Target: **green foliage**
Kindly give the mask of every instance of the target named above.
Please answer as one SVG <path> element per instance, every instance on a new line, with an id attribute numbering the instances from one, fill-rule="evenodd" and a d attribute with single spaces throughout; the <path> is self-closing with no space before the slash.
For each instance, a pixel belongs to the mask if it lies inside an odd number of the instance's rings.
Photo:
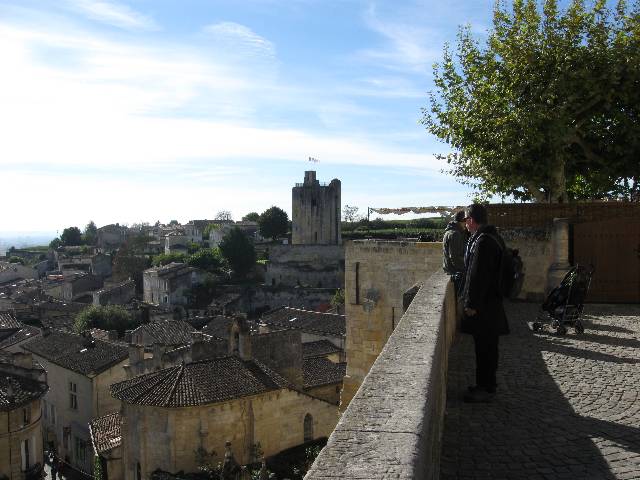
<path id="1" fill-rule="evenodd" d="M 64 246 L 77 246 L 82 244 L 82 235 L 78 227 L 69 227 L 64 229 L 60 237 L 61 244 Z"/>
<path id="2" fill-rule="evenodd" d="M 137 324 L 129 313 L 122 307 L 117 305 L 99 306 L 92 305 L 77 314 L 74 321 L 74 332 L 80 333 L 87 329 L 98 328 L 105 330 L 117 330 L 121 337 L 125 330 L 135 327 Z"/>
<path id="3" fill-rule="evenodd" d="M 173 262 L 180 263 L 186 263 L 188 257 L 186 254 L 177 252 L 166 254 L 161 254 L 157 255 L 152 258 L 152 266 L 163 266 Z"/>
<path id="4" fill-rule="evenodd" d="M 256 212 L 251 212 L 242 217 L 242 221 L 249 221 L 258 222 L 260 216 L 261 215 Z"/>
<path id="5" fill-rule="evenodd" d="M 211 273 L 219 273 L 224 265 L 224 261 L 219 248 L 209 248 L 207 249 L 201 249 L 187 258 L 187 262 L 190 266 L 202 269 Z"/>
<path id="6" fill-rule="evenodd" d="M 26 264 L 25 263 L 24 259 L 20 257 L 16 256 L 10 256 L 8 260 L 9 263 L 18 263 L 22 265 Z"/>
<path id="7" fill-rule="evenodd" d="M 343 218 L 345 222 L 354 222 L 358 220 L 359 219 L 358 212 L 358 207 L 356 206 L 345 205 L 343 208 Z"/>
<path id="8" fill-rule="evenodd" d="M 187 246 L 187 250 L 188 254 L 193 254 L 199 251 L 202 247 L 198 244 L 194 242 L 189 242 Z"/>
<path id="9" fill-rule="evenodd" d="M 87 245 L 96 245 L 97 241 L 97 235 L 98 233 L 96 225 L 92 220 L 86 226 L 82 238 L 83 242 Z"/>
<path id="10" fill-rule="evenodd" d="M 233 220 L 231 212 L 227 210 L 222 210 L 218 212 L 217 212 L 214 219 L 217 220 L 231 221 Z"/>
<path id="11" fill-rule="evenodd" d="M 572 0 L 566 10 L 559 11 L 556 0 L 544 0 L 540 10 L 535 0 L 513 0 L 510 12 L 498 1 L 494 11 L 493 28 L 482 45 L 473 38 L 470 27 L 460 29 L 455 55 L 446 45 L 442 61 L 433 68 L 437 91 L 430 94 L 430 107 L 423 110 L 422 122 L 430 132 L 451 146 L 455 151 L 438 157 L 448 160 L 453 176 L 477 189 L 481 197 L 513 195 L 517 199 L 558 202 L 579 198 L 595 198 L 637 195 L 640 185 L 640 123 L 638 119 L 640 104 L 640 5 L 637 1 L 630 7 L 622 0 L 611 11 L 604 0 L 597 0 L 589 9 L 583 0 Z"/>
<path id="12" fill-rule="evenodd" d="M 195 308 L 200 308 L 208 306 L 216 295 L 216 286 L 217 284 L 215 276 L 211 274 L 207 274 L 203 281 L 200 283 L 192 286 L 190 290 L 186 294 L 189 305 Z"/>
<path id="13" fill-rule="evenodd" d="M 272 207 L 264 211 L 260 216 L 258 220 L 259 232 L 265 238 L 270 238 L 274 240 L 286 234 L 288 230 L 288 224 L 289 220 L 286 212 L 278 207 L 272 205 Z"/>
<path id="14" fill-rule="evenodd" d="M 337 307 L 344 306 L 345 302 L 345 293 L 344 289 L 337 289 L 330 302 L 330 303 L 333 307 Z"/>
<path id="15" fill-rule="evenodd" d="M 103 468 L 102 463 L 101 457 L 98 455 L 94 455 L 94 479 L 97 480 L 103 480 L 104 476 Z"/>
<path id="16" fill-rule="evenodd" d="M 220 251 L 222 255 L 226 260 L 236 276 L 242 279 L 253 267 L 256 260 L 256 253 L 253 245 L 244 233 L 239 228 L 235 227 L 224 236 L 219 246 Z"/>
<path id="17" fill-rule="evenodd" d="M 58 248 L 62 245 L 60 238 L 56 237 L 49 243 L 49 248 L 54 250 Z"/>

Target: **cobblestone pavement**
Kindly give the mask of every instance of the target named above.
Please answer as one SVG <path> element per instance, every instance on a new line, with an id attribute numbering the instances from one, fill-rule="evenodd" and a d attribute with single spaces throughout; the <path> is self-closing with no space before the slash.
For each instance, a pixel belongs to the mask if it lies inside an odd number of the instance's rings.
<path id="1" fill-rule="evenodd" d="M 461 399 L 467 387 L 475 382 L 472 338 L 462 334 L 455 342 L 450 355 L 448 392 L 440 478 L 449 479 L 640 479 L 640 305 L 586 305 L 584 318 L 586 331 L 581 336 L 571 329 L 564 337 L 551 332 L 533 333 L 528 324 L 534 320 L 539 310 L 538 304 L 515 303 L 506 306 L 512 333 L 500 339 L 500 361 L 497 396 L 492 404 L 465 404 Z"/>

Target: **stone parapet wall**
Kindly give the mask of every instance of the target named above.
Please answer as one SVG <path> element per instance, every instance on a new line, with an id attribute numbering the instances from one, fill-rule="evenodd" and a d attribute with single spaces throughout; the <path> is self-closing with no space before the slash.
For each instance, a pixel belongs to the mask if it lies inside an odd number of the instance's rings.
<path id="1" fill-rule="evenodd" d="M 341 408 L 345 409 L 404 313 L 403 302 L 403 293 L 419 282 L 423 281 L 435 272 L 442 270 L 442 244 L 438 242 L 409 242 L 364 240 L 351 242 L 347 245 L 345 275 L 346 340 L 347 371 L 342 394 Z"/>
<path id="2" fill-rule="evenodd" d="M 437 479 L 439 475 L 439 461 L 446 392 L 446 375 L 448 363 L 448 352 L 456 331 L 455 301 L 453 287 L 445 273 L 435 273 L 427 279 L 400 321 L 340 420 L 336 428 L 305 478 L 311 480 L 330 478 L 354 479 L 403 478 Z"/>
<path id="3" fill-rule="evenodd" d="M 344 284 L 344 265 L 345 253 L 343 245 L 278 245 L 269 247 L 269 260 L 265 277 L 265 284 L 273 286 L 304 286 L 332 288 L 342 288 Z"/>

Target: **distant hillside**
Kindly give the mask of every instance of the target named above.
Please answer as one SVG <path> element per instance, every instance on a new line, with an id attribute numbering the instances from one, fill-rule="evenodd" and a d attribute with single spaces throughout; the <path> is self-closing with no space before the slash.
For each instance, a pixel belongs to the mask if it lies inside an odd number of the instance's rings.
<path id="1" fill-rule="evenodd" d="M 0 232 L 0 255 L 5 255 L 6 251 L 11 247 L 21 248 L 44 245 L 48 245 L 56 236 L 55 232 Z"/>

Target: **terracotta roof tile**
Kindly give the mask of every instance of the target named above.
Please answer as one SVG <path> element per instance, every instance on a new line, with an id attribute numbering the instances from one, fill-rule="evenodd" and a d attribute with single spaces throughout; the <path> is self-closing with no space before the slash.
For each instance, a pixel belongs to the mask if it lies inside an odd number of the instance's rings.
<path id="1" fill-rule="evenodd" d="M 324 356 L 342 352 L 342 350 L 329 341 L 325 339 L 319 341 L 302 343 L 302 352 L 303 358 L 308 358 L 320 356 Z"/>
<path id="2" fill-rule="evenodd" d="M 334 363 L 327 359 L 322 357 L 308 358 L 303 360 L 303 376 L 304 388 L 308 388 L 342 382 L 343 378 L 346 374 L 346 363 Z"/>
<path id="3" fill-rule="evenodd" d="M 120 414 L 116 412 L 92 420 L 89 424 L 90 433 L 95 453 L 101 453 L 106 452 L 121 445 L 121 418 Z"/>
<path id="4" fill-rule="evenodd" d="M 345 315 L 318 312 L 287 307 L 282 307 L 262 315 L 261 321 L 266 324 L 277 327 L 289 329 L 296 329 L 308 332 L 329 334 L 339 336 L 344 336 L 346 331 L 345 319 Z"/>
<path id="5" fill-rule="evenodd" d="M 156 343 L 166 345 L 180 345 L 192 343 L 192 332 L 197 331 L 189 323 L 179 320 L 160 320 L 141 325 L 132 331 L 132 336 L 142 332 L 151 339 L 150 345 Z"/>
<path id="6" fill-rule="evenodd" d="M 230 356 L 185 364 L 138 376 L 112 385 L 111 392 L 114 397 L 128 403 L 154 406 L 179 407 L 210 404 L 286 388 L 293 388 L 286 380 L 257 360 L 244 361 L 235 356 Z"/>
<path id="7" fill-rule="evenodd" d="M 42 396 L 48 391 L 48 387 L 46 383 L 37 381 L 32 379 L 14 374 L 0 372 L 0 411 L 5 411 L 12 410 L 28 403 Z"/>
<path id="8" fill-rule="evenodd" d="M 126 347 L 95 339 L 87 340 L 84 336 L 53 330 L 50 334 L 41 336 L 24 344 L 23 349 L 28 351 L 64 368 L 86 375 L 99 373 L 124 360 L 128 357 L 128 351 Z"/>

